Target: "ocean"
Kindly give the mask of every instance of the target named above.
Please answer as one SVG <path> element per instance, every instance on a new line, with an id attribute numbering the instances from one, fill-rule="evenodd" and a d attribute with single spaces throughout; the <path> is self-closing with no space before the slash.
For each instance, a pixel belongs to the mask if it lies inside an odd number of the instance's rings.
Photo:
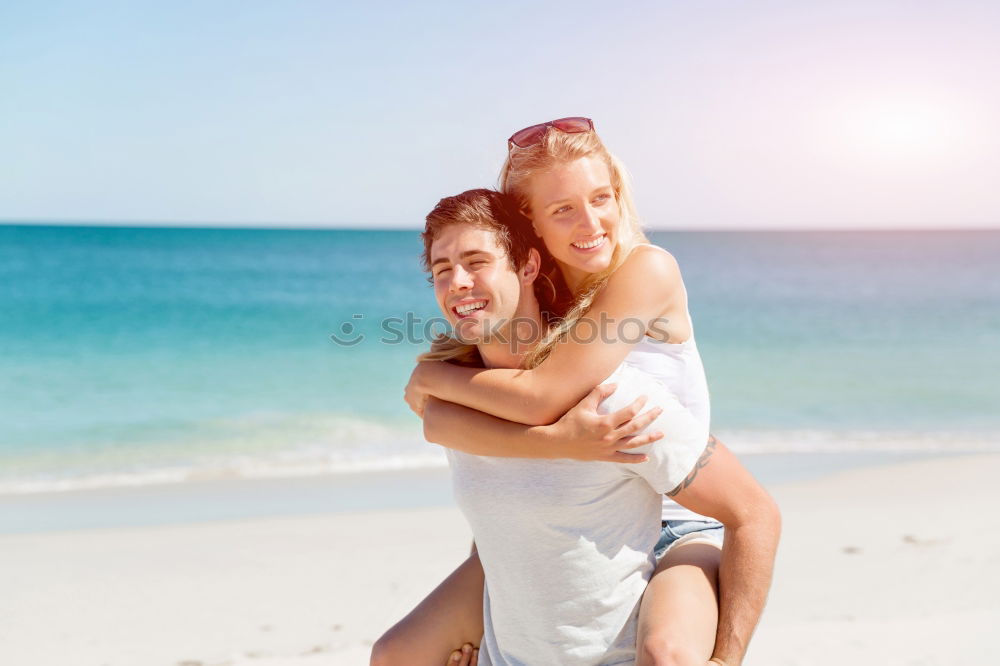
<path id="1" fill-rule="evenodd" d="M 0 225 L 0 494 L 22 495 L 57 491 L 202 482 L 215 479 L 280 478 L 443 467 L 443 453 L 422 440 L 419 420 L 408 411 L 401 394 L 414 360 L 439 322 L 433 295 L 418 262 L 422 248 L 417 231 L 203 229 Z M 676 254 L 684 274 L 697 338 L 713 395 L 713 430 L 736 451 L 749 455 L 872 452 L 943 452 L 1000 450 L 1000 232 L 994 231 L 846 232 L 656 232 L 651 240 Z"/>

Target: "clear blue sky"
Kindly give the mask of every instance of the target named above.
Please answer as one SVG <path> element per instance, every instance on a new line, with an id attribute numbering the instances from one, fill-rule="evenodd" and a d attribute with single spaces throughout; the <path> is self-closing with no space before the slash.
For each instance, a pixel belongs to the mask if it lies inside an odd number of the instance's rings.
<path id="1" fill-rule="evenodd" d="M 508 135 L 522 126 L 564 115 L 588 115 L 634 175 L 641 214 L 655 228 L 846 227 L 999 227 L 1000 207 L 1000 3 L 992 1 L 855 0 L 627 2 L 490 2 L 52 2 L 41 0 L 0 4 L 0 219 L 284 226 L 417 227 L 436 199 L 470 187 L 494 185 Z"/>

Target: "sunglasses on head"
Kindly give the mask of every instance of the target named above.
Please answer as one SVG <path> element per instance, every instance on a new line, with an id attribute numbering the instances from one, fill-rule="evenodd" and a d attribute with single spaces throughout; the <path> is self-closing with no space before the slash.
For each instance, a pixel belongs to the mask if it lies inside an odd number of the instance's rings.
<path id="1" fill-rule="evenodd" d="M 582 133 L 592 131 L 594 127 L 592 119 L 582 117 L 567 117 L 527 127 L 516 132 L 508 139 L 508 148 L 510 149 L 514 146 L 525 148 L 540 143 L 548 128 L 552 127 L 564 133 Z"/>

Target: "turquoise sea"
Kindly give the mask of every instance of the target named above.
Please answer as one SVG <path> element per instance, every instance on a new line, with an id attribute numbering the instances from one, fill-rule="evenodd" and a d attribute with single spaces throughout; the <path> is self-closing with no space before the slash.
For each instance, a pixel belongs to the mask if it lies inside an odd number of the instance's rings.
<path id="1" fill-rule="evenodd" d="M 193 229 L 0 225 L 0 493 L 9 494 L 234 478 L 282 477 L 442 466 L 444 457 L 420 437 L 419 423 L 401 399 L 414 356 L 423 348 L 421 326 L 437 314 L 431 291 L 418 265 L 421 246 L 417 231 Z M 651 236 L 678 257 L 688 286 L 690 306 L 713 397 L 713 427 L 737 452 L 764 453 L 1000 450 L 1000 231 L 946 232 L 660 232 Z M 398 342 L 409 320 L 414 340 Z"/>

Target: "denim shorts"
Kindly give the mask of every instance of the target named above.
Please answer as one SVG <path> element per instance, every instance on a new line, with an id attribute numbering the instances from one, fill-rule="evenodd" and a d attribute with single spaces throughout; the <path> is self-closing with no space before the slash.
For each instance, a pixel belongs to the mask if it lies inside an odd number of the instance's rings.
<path id="1" fill-rule="evenodd" d="M 659 560 L 672 548 L 682 544 L 696 542 L 713 544 L 721 548 L 724 534 L 724 528 L 721 522 L 713 520 L 670 520 L 662 522 L 661 536 L 654 548 L 654 557 Z"/>

